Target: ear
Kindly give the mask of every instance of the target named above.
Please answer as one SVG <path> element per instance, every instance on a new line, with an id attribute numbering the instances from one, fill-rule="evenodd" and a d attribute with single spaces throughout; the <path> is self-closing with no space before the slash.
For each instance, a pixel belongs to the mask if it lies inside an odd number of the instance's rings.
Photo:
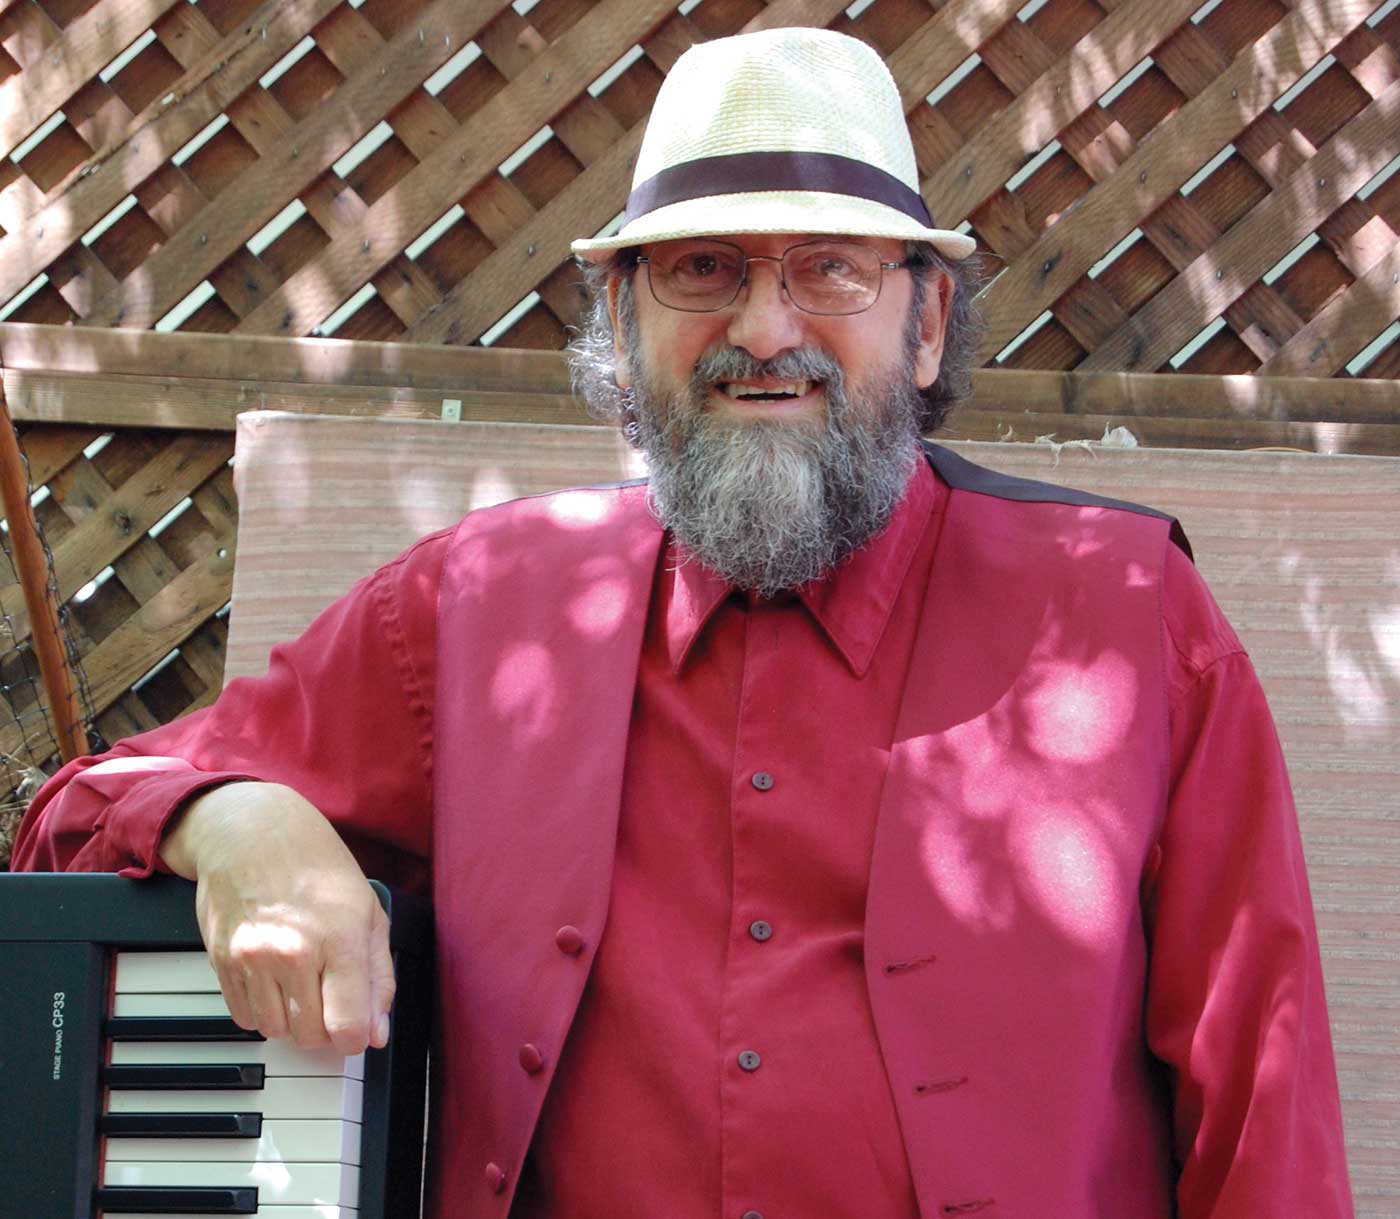
<path id="1" fill-rule="evenodd" d="M 951 277 L 940 271 L 930 271 L 920 326 L 920 339 L 914 362 L 914 378 L 917 389 L 926 389 L 933 385 L 939 373 L 944 344 L 947 315 L 953 297 L 954 285 Z"/>
<path id="2" fill-rule="evenodd" d="M 613 339 L 614 355 L 614 378 L 619 387 L 625 390 L 631 388 L 632 374 L 628 353 L 624 345 L 618 305 L 622 279 L 617 275 L 610 275 L 607 282 L 607 299 Z"/>

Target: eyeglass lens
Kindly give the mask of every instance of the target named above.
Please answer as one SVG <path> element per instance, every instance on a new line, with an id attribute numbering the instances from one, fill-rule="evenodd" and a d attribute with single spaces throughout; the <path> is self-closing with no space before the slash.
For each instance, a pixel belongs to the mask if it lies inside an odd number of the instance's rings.
<path id="1" fill-rule="evenodd" d="M 816 241 L 789 247 L 781 258 L 783 282 L 794 305 L 814 314 L 839 315 L 861 312 L 873 305 L 880 292 L 882 269 L 878 251 L 856 242 Z M 727 243 L 708 240 L 662 243 L 652 248 L 647 265 L 652 293 L 660 304 L 682 311 L 703 312 L 725 308 L 735 300 L 744 281 L 749 259 L 739 247 Z"/>

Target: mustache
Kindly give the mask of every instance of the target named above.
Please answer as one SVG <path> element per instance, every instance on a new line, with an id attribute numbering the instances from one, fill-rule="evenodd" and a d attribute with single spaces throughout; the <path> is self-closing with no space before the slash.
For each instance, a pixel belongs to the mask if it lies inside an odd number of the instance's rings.
<path id="1" fill-rule="evenodd" d="M 691 380 L 692 388 L 702 389 L 714 384 L 739 379 L 758 379 L 767 378 L 786 381 L 811 380 L 825 382 L 839 390 L 844 385 L 844 370 L 835 358 L 817 348 L 795 348 L 771 359 L 759 360 L 743 349 L 728 346 L 713 349 L 703 354 L 695 365 Z"/>

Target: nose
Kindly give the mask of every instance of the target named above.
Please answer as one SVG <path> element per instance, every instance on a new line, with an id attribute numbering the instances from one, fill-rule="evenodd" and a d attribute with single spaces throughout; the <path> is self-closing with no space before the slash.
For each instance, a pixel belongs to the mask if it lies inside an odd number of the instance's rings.
<path id="1" fill-rule="evenodd" d="M 802 344 L 802 313 L 790 300 L 782 284 L 781 263 L 777 260 L 754 258 L 748 262 L 747 280 L 732 308 L 733 312 L 727 334 L 730 344 L 748 351 L 755 359 L 765 360 Z"/>

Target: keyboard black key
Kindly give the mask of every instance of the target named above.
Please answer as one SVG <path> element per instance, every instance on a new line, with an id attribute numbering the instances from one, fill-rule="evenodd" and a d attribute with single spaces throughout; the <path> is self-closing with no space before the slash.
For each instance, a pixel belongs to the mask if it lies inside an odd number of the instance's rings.
<path id="1" fill-rule="evenodd" d="M 105 1035 L 113 1041 L 264 1041 L 264 1037 L 255 1030 L 244 1030 L 229 1017 L 217 1016 L 118 1016 L 108 1018 L 105 1024 Z"/>
<path id="2" fill-rule="evenodd" d="M 229 1064 L 213 1064 L 150 1065 L 138 1064 L 106 1065 L 102 1071 L 102 1083 L 110 1089 L 143 1090 L 259 1090 L 265 1087 L 265 1065 L 261 1063 Z"/>
<path id="3" fill-rule="evenodd" d="M 262 1115 L 258 1113 L 236 1112 L 143 1112 L 139 1113 L 106 1113 L 100 1118 L 99 1131 L 110 1137 L 234 1138 L 258 1138 L 262 1131 Z"/>
<path id="4" fill-rule="evenodd" d="M 125 1187 L 104 1187 L 96 1190 L 95 1205 L 108 1214 L 228 1215 L 255 1215 L 258 1207 L 258 1190 L 254 1188 L 129 1186 Z"/>

